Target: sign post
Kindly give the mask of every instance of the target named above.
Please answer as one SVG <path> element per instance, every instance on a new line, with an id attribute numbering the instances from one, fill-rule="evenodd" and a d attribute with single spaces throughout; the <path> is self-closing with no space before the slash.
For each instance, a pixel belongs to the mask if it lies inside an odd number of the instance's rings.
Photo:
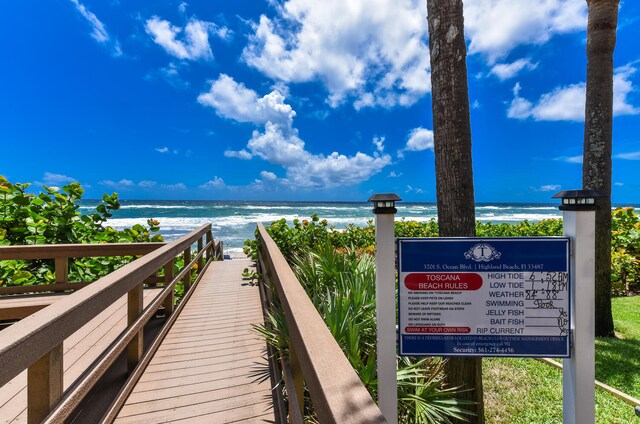
<path id="1" fill-rule="evenodd" d="M 573 239 L 573 245 L 571 287 L 572 295 L 571 299 L 572 345 L 572 357 L 563 360 L 563 424 L 593 424 L 595 420 L 595 315 L 595 242 L 595 198 L 600 196 L 597 192 L 587 190 L 561 191 L 552 197 L 562 199 L 562 204 L 559 208 L 563 211 L 563 234 Z"/>
<path id="2" fill-rule="evenodd" d="M 389 424 L 397 424 L 397 370 L 396 347 L 395 282 L 395 235 L 394 216 L 397 211 L 394 202 L 402 200 L 395 194 L 375 194 L 368 200 L 374 203 L 376 254 L 376 304 L 378 400 L 380 409 Z"/>

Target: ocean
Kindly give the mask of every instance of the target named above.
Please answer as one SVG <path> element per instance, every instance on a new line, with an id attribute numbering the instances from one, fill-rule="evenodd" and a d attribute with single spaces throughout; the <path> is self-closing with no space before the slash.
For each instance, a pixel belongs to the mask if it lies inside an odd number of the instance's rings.
<path id="1" fill-rule="evenodd" d="M 145 224 L 148 218 L 160 220 L 160 232 L 168 242 L 173 240 L 206 223 L 211 223 L 215 240 L 224 240 L 225 254 L 237 255 L 241 253 L 244 240 L 253 237 L 257 222 L 270 223 L 283 217 L 290 222 L 296 219 L 308 219 L 315 213 L 338 229 L 344 229 L 349 224 L 363 226 L 374 217 L 371 203 L 323 202 L 275 202 L 253 201 L 145 201 L 121 200 L 121 209 L 115 212 L 106 224 L 118 229 L 132 226 L 138 223 Z M 526 220 L 537 221 L 547 218 L 558 218 L 562 215 L 556 204 L 532 204 L 476 203 L 476 218 L 483 222 L 510 223 Z M 424 221 L 437 217 L 436 203 L 416 203 L 402 202 L 397 205 L 397 219 Z M 91 213 L 99 201 L 83 201 L 80 207 L 80 213 Z"/>

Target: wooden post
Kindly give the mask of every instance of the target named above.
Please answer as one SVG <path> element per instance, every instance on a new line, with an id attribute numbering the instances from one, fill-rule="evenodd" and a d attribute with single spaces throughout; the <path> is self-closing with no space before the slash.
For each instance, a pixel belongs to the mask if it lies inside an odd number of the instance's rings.
<path id="1" fill-rule="evenodd" d="M 164 269 L 164 281 L 165 287 L 169 285 L 173 280 L 174 276 L 174 259 L 171 259 L 165 264 Z M 163 306 L 165 311 L 165 316 L 167 317 L 173 313 L 174 309 L 174 304 L 175 298 L 173 289 L 171 289 L 170 292 L 165 299 Z"/>
<path id="2" fill-rule="evenodd" d="M 55 260 L 55 275 L 56 283 L 68 283 L 68 263 L 69 259 L 66 257 L 57 257 L 53 260 Z"/>
<path id="3" fill-rule="evenodd" d="M 190 288 L 191 286 L 191 271 L 189 263 L 191 262 L 191 246 L 184 251 L 184 266 L 189 268 L 183 279 L 184 289 L 185 294 Z"/>
<path id="4" fill-rule="evenodd" d="M 204 263 L 204 257 L 205 256 L 201 255 L 197 262 L 198 266 L 198 274 L 202 272 L 203 267 Z M 203 239 L 201 236 L 198 240 L 197 245 L 198 253 L 202 252 L 203 248 Z"/>
<path id="5" fill-rule="evenodd" d="M 207 259 L 208 261 L 213 260 L 215 260 L 214 249 L 214 241 L 213 236 L 211 231 L 207 231 L 206 234 L 206 238 L 207 244 L 211 241 L 211 245 L 208 250 L 207 255 Z"/>
<path id="6" fill-rule="evenodd" d="M 133 289 L 128 292 L 128 324 L 129 326 L 133 324 L 141 314 L 143 310 L 143 284 L 138 284 Z M 127 345 L 127 367 L 129 375 L 133 371 L 142 356 L 143 350 L 143 329 L 141 329 Z"/>
<path id="7" fill-rule="evenodd" d="M 54 406 L 58 403 L 62 396 L 63 392 L 63 346 L 61 343 L 30 366 L 27 373 L 28 377 L 27 390 L 28 403 L 27 404 L 27 420 L 28 424 L 34 424 L 42 422 Z"/>
<path id="8" fill-rule="evenodd" d="M 289 347 L 290 359 L 290 366 L 294 387 L 286 390 L 291 389 L 297 400 L 297 404 L 300 409 L 298 412 L 302 416 L 304 416 L 303 406 L 304 404 L 304 379 L 301 367 L 297 357 L 293 343 L 291 343 Z M 296 415 L 295 411 L 289 410 L 290 423 L 291 421 Z M 291 409 L 291 402 L 290 407 Z"/>

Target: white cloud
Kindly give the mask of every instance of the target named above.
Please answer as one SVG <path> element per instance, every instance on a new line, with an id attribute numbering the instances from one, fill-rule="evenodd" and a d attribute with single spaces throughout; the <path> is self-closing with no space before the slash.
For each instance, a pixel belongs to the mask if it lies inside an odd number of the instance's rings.
<path id="1" fill-rule="evenodd" d="M 132 180 L 126 179 L 122 179 L 119 181 L 107 180 L 103 180 L 98 183 L 102 185 L 112 188 L 121 188 L 119 189 L 127 188 L 131 188 L 136 186 L 136 185 Z"/>
<path id="2" fill-rule="evenodd" d="M 160 186 L 162 190 L 180 191 L 187 190 L 187 186 L 183 183 L 179 182 L 181 183 L 171 184 L 164 184 Z"/>
<path id="3" fill-rule="evenodd" d="M 245 160 L 249 160 L 253 157 L 251 153 L 250 153 L 244 149 L 238 151 L 228 150 L 225 151 L 224 154 L 225 157 L 234 158 Z"/>
<path id="4" fill-rule="evenodd" d="M 621 153 L 614 156 L 615 158 L 629 160 L 640 160 L 640 151 L 634 151 L 636 152 Z"/>
<path id="5" fill-rule="evenodd" d="M 255 91 L 247 88 L 227 75 L 221 74 L 218 79 L 212 82 L 209 91 L 198 96 L 198 102 L 214 108 L 219 116 L 242 122 L 251 122 L 257 124 L 263 124 L 270 122 L 290 125 L 295 113 L 290 105 L 284 103 L 284 96 L 275 90 L 259 99 Z"/>
<path id="6" fill-rule="evenodd" d="M 213 58 L 213 54 L 209 42 L 209 34 L 214 34 L 222 38 L 226 38 L 230 33 L 228 29 L 219 27 L 216 24 L 191 18 L 184 28 L 172 25 L 169 21 L 161 19 L 156 15 L 146 21 L 145 26 L 146 32 L 153 37 L 154 42 L 164 48 L 167 53 L 180 59 L 191 60 L 196 60 L 200 59 L 209 60 Z M 182 41 L 177 38 L 183 33 Z"/>
<path id="7" fill-rule="evenodd" d="M 265 180 L 269 181 L 273 181 L 277 179 L 277 177 L 275 173 L 267 171 L 261 171 L 260 176 Z"/>
<path id="8" fill-rule="evenodd" d="M 91 12 L 81 3 L 77 0 L 70 0 L 76 9 L 89 24 L 92 30 L 91 37 L 99 43 L 106 45 L 110 45 L 113 56 L 122 56 L 123 53 L 117 40 L 112 40 L 104 24 L 99 20 L 95 14 Z"/>
<path id="9" fill-rule="evenodd" d="M 513 90 L 514 96 L 507 113 L 508 117 L 518 119 L 532 118 L 538 121 L 584 121 L 586 84 L 583 82 L 556 88 L 551 92 L 543 94 L 535 104 L 520 96 L 521 85 L 516 83 Z M 630 104 L 627 97 L 635 88 L 630 80 L 631 75 L 636 72 L 636 68 L 626 65 L 615 70 L 613 85 L 613 116 L 639 114 L 640 109 Z"/>
<path id="10" fill-rule="evenodd" d="M 388 177 L 393 178 L 397 178 L 403 175 L 403 173 L 396 173 L 395 171 L 391 171 L 388 175 Z"/>
<path id="11" fill-rule="evenodd" d="M 464 2 L 465 29 L 466 37 L 470 39 L 469 54 L 483 54 L 491 65 L 505 56 L 519 45 L 540 45 L 545 43 L 555 35 L 586 30 L 587 10 L 585 0 L 543 0 L 539 1 L 521 0 L 468 0 Z"/>
<path id="12" fill-rule="evenodd" d="M 385 138 L 384 136 L 380 137 L 377 137 L 377 136 L 373 138 L 372 142 L 377 151 L 377 152 L 382 153 L 384 150 L 384 144 Z"/>
<path id="13" fill-rule="evenodd" d="M 204 189 L 221 189 L 226 187 L 226 185 L 223 179 L 217 176 L 214 176 L 214 179 L 207 182 L 199 186 L 199 188 Z"/>
<path id="14" fill-rule="evenodd" d="M 320 2 L 313 0 L 289 0 L 276 8 L 279 16 L 273 20 L 263 14 L 253 29 L 249 44 L 242 54 L 247 63 L 273 79 L 288 82 L 322 81 L 328 91 L 328 103 L 334 108 L 349 98 L 353 98 L 355 107 L 411 105 L 430 90 L 429 65 L 429 53 L 426 41 L 427 27 L 425 20 L 426 8 L 422 0 L 403 0 L 399 1 L 379 0 L 327 0 Z"/>
<path id="15" fill-rule="evenodd" d="M 619 187 L 624 186 L 624 183 L 620 182 L 616 182 L 612 185 Z"/>
<path id="16" fill-rule="evenodd" d="M 179 12 L 183 14 L 186 12 L 186 8 L 188 7 L 188 3 L 184 2 L 181 2 L 178 7 Z"/>
<path id="17" fill-rule="evenodd" d="M 139 187 L 144 188 L 151 188 L 156 186 L 157 184 L 157 182 L 148 180 L 143 180 L 138 183 L 138 185 Z"/>
<path id="18" fill-rule="evenodd" d="M 532 63 L 529 58 L 522 58 L 524 59 L 519 59 L 511 63 L 503 63 L 494 65 L 491 69 L 490 74 L 492 74 L 502 81 L 512 78 L 518 74 L 522 69 L 532 70 L 536 68 L 537 64 Z"/>
<path id="19" fill-rule="evenodd" d="M 42 178 L 42 184 L 49 186 L 56 186 L 56 187 L 65 185 L 73 182 L 77 182 L 78 180 L 72 177 L 66 175 L 53 173 L 49 172 L 45 172 Z"/>
<path id="20" fill-rule="evenodd" d="M 547 185 L 543 185 L 537 188 L 532 187 L 532 190 L 539 192 L 557 191 L 561 189 L 561 185 L 555 184 L 551 184 Z"/>
<path id="21" fill-rule="evenodd" d="M 420 188 L 414 187 L 410 186 L 412 185 L 407 185 L 407 188 L 405 189 L 405 193 L 412 193 L 420 194 L 424 193 L 424 190 Z"/>
<path id="22" fill-rule="evenodd" d="M 170 150 L 169 149 L 168 147 L 162 147 L 160 148 L 155 148 L 155 152 L 156 151 L 160 153 L 166 153 Z"/>
<path id="23" fill-rule="evenodd" d="M 434 138 L 433 131 L 426 129 L 422 127 L 418 127 L 413 129 L 409 132 L 407 142 L 404 151 L 421 151 L 429 149 L 433 149 L 434 145 Z"/>
<path id="24" fill-rule="evenodd" d="M 582 164 L 583 162 L 583 157 L 582 155 L 578 155 L 576 156 L 563 156 L 555 158 L 554 160 L 560 161 L 568 163 L 578 164 Z"/>
<path id="25" fill-rule="evenodd" d="M 283 184 L 288 184 L 290 188 L 324 188 L 355 184 L 366 180 L 392 162 L 390 155 L 380 155 L 384 138 L 374 139 L 377 150 L 373 156 L 358 152 L 353 156 L 348 156 L 334 152 L 327 156 L 320 154 L 313 154 L 306 150 L 304 141 L 299 138 L 297 129 L 293 128 L 293 119 L 295 112 L 279 92 L 273 91 L 261 98 L 252 90 L 235 82 L 230 76 L 222 75 L 217 81 L 213 82 L 210 91 L 199 96 L 199 102 L 204 105 L 213 107 L 219 115 L 242 122 L 251 122 L 257 125 L 265 124 L 263 131 L 254 130 L 246 148 L 238 151 L 228 150 L 224 152 L 224 156 L 248 160 L 257 157 L 286 169 L 287 177 L 277 181 Z M 275 181 L 270 173 L 261 175 L 264 180 L 256 182 L 261 184 L 265 181 Z"/>

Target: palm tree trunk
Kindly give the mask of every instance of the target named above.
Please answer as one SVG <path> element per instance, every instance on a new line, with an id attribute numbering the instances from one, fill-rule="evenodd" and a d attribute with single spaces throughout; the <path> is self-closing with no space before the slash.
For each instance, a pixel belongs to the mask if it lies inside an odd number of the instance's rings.
<path id="1" fill-rule="evenodd" d="M 587 73 L 585 115 L 583 176 L 583 188 L 599 191 L 604 197 L 598 200 L 599 208 L 596 212 L 595 259 L 595 328 L 596 336 L 614 336 L 614 330 L 611 306 L 611 203 L 612 155 L 613 55 L 616 42 L 616 34 L 619 0 L 587 0 L 588 8 L 587 43 Z"/>
<path id="2" fill-rule="evenodd" d="M 466 47 L 464 35 L 463 5 L 461 0 L 427 0 L 431 67 L 432 101 L 438 218 L 440 236 L 475 236 L 475 213 L 471 147 L 471 135 L 466 62 Z M 484 423 L 482 376 L 482 366 L 480 358 L 451 358 L 446 367 L 447 381 L 450 386 L 462 386 L 469 390 L 462 395 L 467 399 L 476 402 L 474 410 L 476 415 L 469 420 L 473 423 Z"/>

